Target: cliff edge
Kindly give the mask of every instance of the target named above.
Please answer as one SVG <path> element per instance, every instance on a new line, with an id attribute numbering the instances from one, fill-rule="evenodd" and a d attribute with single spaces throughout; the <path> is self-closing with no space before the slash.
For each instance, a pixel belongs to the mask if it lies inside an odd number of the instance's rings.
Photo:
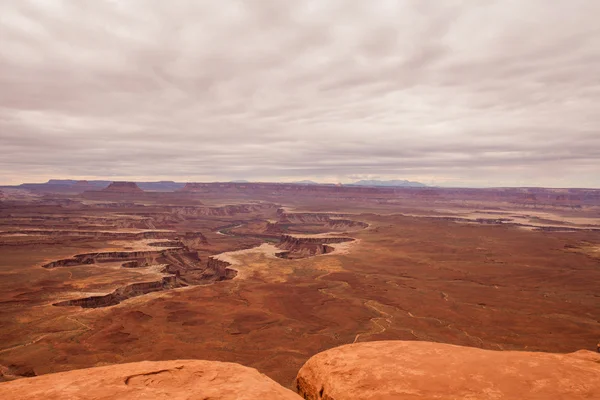
<path id="1" fill-rule="evenodd" d="M 567 399 L 600 399 L 600 354 L 589 351 L 580 351 L 569 354 L 557 354 L 510 351 L 494 351 L 436 343 L 411 341 L 382 341 L 346 345 L 320 353 L 309 359 L 299 372 L 296 381 L 296 391 L 307 400 L 392 399 L 396 400 L 434 399 L 438 400 L 475 399 L 530 400 Z"/>
<path id="2" fill-rule="evenodd" d="M 310 400 L 415 400 L 419 399 L 454 400 L 462 399 L 479 400 L 499 400 L 600 399 L 600 354 L 588 351 L 562 354 L 486 350 L 437 343 L 410 341 L 382 341 L 347 345 L 325 351 L 310 358 L 297 374 L 295 389 L 299 395 L 281 386 L 256 370 L 233 363 L 187 360 L 152 362 L 147 361 L 70 371 L 0 383 L 0 396 L 1 400 L 54 399 L 68 400 L 159 399 L 178 400 L 182 399 L 241 400 L 257 399 Z"/>
<path id="3" fill-rule="evenodd" d="M 18 400 L 33 399 L 60 400 L 165 399 L 173 400 L 188 399 L 235 400 L 264 399 L 285 400 L 299 400 L 300 398 L 290 390 L 286 389 L 254 369 L 231 363 L 191 360 L 152 362 L 148 361 L 92 368 L 45 375 L 32 378 L 21 379 L 0 384 L 0 397 L 4 400 Z"/>

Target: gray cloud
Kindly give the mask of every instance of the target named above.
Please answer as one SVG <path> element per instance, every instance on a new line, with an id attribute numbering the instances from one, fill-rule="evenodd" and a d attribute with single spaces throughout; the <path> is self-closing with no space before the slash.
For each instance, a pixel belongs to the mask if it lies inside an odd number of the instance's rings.
<path id="1" fill-rule="evenodd" d="M 600 2 L 593 0 L 496 0 L 482 1 L 376 0 L 228 1 L 96 0 L 7 0 L 0 3 L 0 183 L 39 181 L 52 177 L 205 180 L 253 179 L 260 180 L 287 180 L 303 178 L 334 182 L 360 178 L 414 179 L 441 185 L 503 185 L 600 186 L 600 24 Z"/>

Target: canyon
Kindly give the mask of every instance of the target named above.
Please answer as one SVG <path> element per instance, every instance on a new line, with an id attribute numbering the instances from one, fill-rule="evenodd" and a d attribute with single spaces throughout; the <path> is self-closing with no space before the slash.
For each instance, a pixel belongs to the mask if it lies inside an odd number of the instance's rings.
<path id="1" fill-rule="evenodd" d="M 464 359 L 490 363 L 551 359 L 561 363 L 560 375 L 567 376 L 568 367 L 585 350 L 595 350 L 600 336 L 600 299 L 596 285 L 600 278 L 600 190 L 587 189 L 498 188 L 494 189 L 414 188 L 258 183 L 196 183 L 180 184 L 90 183 L 66 184 L 60 181 L 45 185 L 1 189 L 0 210 L 0 380 L 25 382 L 104 365 L 191 359 L 240 364 L 259 371 L 271 380 L 308 398 L 343 398 L 344 387 L 360 387 L 360 381 L 328 386 L 330 370 L 310 368 L 315 383 L 298 388 L 297 374 L 308 360 L 331 349 L 385 342 L 390 354 L 414 354 L 407 343 L 430 343 L 423 354 L 464 354 Z M 439 364 L 424 375 L 434 374 L 441 365 L 463 376 L 474 371 L 456 364 Z M 453 357 L 441 357 L 441 362 L 450 362 Z M 545 359 L 543 352 L 557 355 Z"/>

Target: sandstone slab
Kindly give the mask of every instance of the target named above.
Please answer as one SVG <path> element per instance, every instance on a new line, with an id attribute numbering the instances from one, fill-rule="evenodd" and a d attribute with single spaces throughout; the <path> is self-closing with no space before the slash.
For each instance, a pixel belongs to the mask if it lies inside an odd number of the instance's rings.
<path id="1" fill-rule="evenodd" d="M 290 390 L 286 389 L 254 369 L 231 363 L 191 360 L 180 361 L 142 362 L 114 365 L 64 372 L 0 383 L 0 397 L 4 400 L 44 399 L 49 400 L 55 399 L 68 400 L 86 399 L 93 400 L 129 399 L 167 399 L 171 400 L 190 399 L 233 400 L 268 399 L 295 400 L 301 399 Z"/>
<path id="2" fill-rule="evenodd" d="M 382 341 L 346 345 L 314 355 L 301 369 L 296 380 L 297 392 L 307 400 L 324 399 L 328 400 L 439 399 L 449 400 L 468 399 L 513 399 L 518 400 L 600 399 L 600 354 L 588 351 L 583 351 L 567 354 L 559 354 L 507 351 L 495 351 L 428 342 L 406 341 Z"/>

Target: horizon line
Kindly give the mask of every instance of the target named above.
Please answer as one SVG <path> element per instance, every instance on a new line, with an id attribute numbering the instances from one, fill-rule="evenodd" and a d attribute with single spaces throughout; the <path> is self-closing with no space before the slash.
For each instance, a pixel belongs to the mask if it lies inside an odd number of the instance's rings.
<path id="1" fill-rule="evenodd" d="M 263 181 L 259 180 L 255 181 L 241 180 L 219 181 L 186 181 L 164 180 L 149 181 L 143 180 L 127 180 L 119 179 L 115 180 L 107 179 L 68 179 L 52 178 L 45 182 L 24 182 L 16 184 L 8 184 L 0 183 L 0 188 L 18 188 L 24 185 L 38 185 L 51 184 L 51 181 L 97 182 L 124 182 L 145 183 L 165 183 L 186 184 L 190 183 L 209 184 L 284 184 L 301 185 L 356 186 L 387 188 L 394 188 L 417 189 L 422 188 L 461 189 L 554 189 L 558 190 L 569 189 L 577 189 L 600 190 L 600 187 L 564 186 L 538 186 L 532 185 L 500 186 L 494 186 L 458 185 L 454 186 L 448 185 L 431 185 L 416 181 L 411 181 L 403 179 L 364 179 L 349 183 L 343 183 L 319 182 L 311 180 L 287 181 Z M 366 180 L 382 182 L 397 181 L 406 181 L 412 183 L 416 183 L 424 186 L 409 186 L 363 185 L 356 185 L 356 183 Z M 313 183 L 306 183 L 302 181 L 309 181 Z"/>

